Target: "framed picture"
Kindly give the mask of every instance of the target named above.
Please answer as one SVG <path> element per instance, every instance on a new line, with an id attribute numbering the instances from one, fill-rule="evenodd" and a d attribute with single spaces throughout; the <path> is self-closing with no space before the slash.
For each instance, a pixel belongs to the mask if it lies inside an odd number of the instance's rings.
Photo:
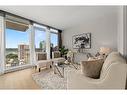
<path id="1" fill-rule="evenodd" d="M 73 48 L 76 49 L 82 48 L 83 49 L 90 49 L 91 47 L 91 33 L 82 33 L 84 34 L 74 35 L 72 38 L 73 43 L 72 41 L 73 44 Z"/>

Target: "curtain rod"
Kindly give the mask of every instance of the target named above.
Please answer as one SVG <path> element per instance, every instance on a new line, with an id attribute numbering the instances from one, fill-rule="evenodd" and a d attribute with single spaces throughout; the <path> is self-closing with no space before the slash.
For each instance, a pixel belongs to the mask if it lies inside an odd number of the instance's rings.
<path id="1" fill-rule="evenodd" d="M 2 10 L 0 10 L 0 12 L 4 13 L 4 17 L 6 13 L 7 14 L 8 14 L 19 17 L 20 18 L 30 21 L 31 23 L 35 23 L 41 25 L 54 29 L 58 30 L 58 31 L 62 32 L 62 30 L 48 25 L 40 23 L 36 21 L 23 17 L 9 12 Z"/>

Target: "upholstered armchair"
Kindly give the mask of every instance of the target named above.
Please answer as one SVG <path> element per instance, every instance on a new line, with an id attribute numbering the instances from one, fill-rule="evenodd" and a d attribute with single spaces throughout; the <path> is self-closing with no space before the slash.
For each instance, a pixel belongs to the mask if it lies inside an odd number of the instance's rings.
<path id="1" fill-rule="evenodd" d="M 52 61 L 51 60 L 47 60 L 47 53 L 43 52 L 37 52 L 36 55 L 36 65 L 39 70 L 40 73 L 41 68 L 47 67 L 45 68 L 50 68 L 50 66 L 52 63 Z"/>
<path id="2" fill-rule="evenodd" d="M 52 53 L 52 58 L 60 58 L 61 56 L 61 55 L 60 51 L 55 51 L 53 52 Z"/>
<path id="3" fill-rule="evenodd" d="M 46 60 L 47 58 L 47 53 L 45 52 L 36 52 L 36 59 L 37 61 L 42 60 Z"/>
<path id="4" fill-rule="evenodd" d="M 115 52 L 114 52 L 110 54 L 109 54 L 104 63 L 100 72 L 100 74 L 99 78 L 95 79 L 96 78 L 91 78 L 87 76 L 82 72 L 85 68 L 86 67 L 82 68 L 81 69 L 80 71 L 74 71 L 69 73 L 68 75 L 68 79 L 67 88 L 70 89 L 125 89 L 127 73 L 127 66 L 126 61 L 119 53 Z M 86 66 L 84 65 L 89 63 L 84 61 L 80 63 L 83 65 L 81 66 Z M 96 68 L 95 66 L 94 68 Z"/>
<path id="5" fill-rule="evenodd" d="M 61 57 L 61 55 L 60 51 L 56 51 L 52 52 L 52 62 L 54 63 L 65 62 L 66 59 L 63 57 Z"/>

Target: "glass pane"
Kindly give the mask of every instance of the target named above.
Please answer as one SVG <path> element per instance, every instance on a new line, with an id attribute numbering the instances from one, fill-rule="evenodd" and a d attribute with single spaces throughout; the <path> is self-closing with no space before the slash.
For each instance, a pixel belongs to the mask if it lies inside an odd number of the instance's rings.
<path id="1" fill-rule="evenodd" d="M 35 52 L 46 52 L 46 32 L 42 30 L 36 29 L 35 30 Z"/>
<path id="2" fill-rule="evenodd" d="M 52 33 L 51 31 L 51 45 L 52 51 L 57 51 L 58 49 L 58 34 L 56 33 Z"/>
<path id="3" fill-rule="evenodd" d="M 6 68 L 14 67 L 16 66 L 25 65 L 30 63 L 30 59 L 29 46 L 29 33 L 26 29 L 26 31 L 17 31 L 19 30 L 9 29 L 7 26 L 6 28 L 6 34 L 5 32 L 6 40 Z"/>

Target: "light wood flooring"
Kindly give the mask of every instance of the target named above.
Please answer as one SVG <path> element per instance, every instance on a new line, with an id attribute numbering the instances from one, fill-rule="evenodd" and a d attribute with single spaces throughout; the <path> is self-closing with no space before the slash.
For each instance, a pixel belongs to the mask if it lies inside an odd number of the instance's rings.
<path id="1" fill-rule="evenodd" d="M 39 87 L 32 78 L 32 73 L 35 73 L 35 69 L 31 68 L 27 69 L 22 70 L 9 73 L 5 74 L 0 76 L 0 89 L 39 89 Z"/>

